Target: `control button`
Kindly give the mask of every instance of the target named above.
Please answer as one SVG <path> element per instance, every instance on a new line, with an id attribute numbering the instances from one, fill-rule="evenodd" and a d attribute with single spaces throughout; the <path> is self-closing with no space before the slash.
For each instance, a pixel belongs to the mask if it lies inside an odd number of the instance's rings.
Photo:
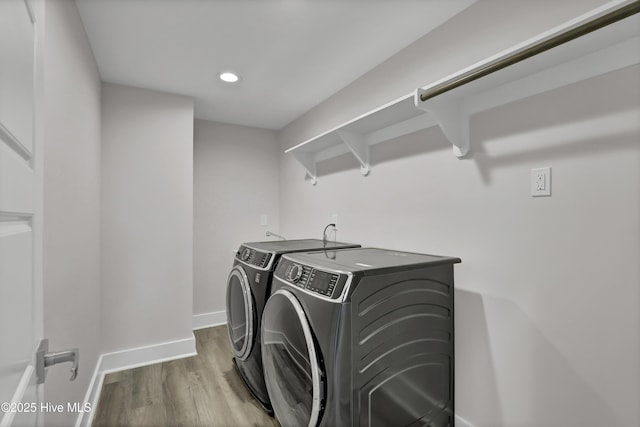
<path id="1" fill-rule="evenodd" d="M 241 259 L 244 261 L 248 260 L 251 254 L 251 250 L 249 248 L 245 248 L 242 254 Z"/>
<path id="2" fill-rule="evenodd" d="M 288 272 L 287 276 L 288 280 L 294 283 L 298 281 L 300 279 L 303 270 L 301 265 L 297 264 L 293 264 Z"/>

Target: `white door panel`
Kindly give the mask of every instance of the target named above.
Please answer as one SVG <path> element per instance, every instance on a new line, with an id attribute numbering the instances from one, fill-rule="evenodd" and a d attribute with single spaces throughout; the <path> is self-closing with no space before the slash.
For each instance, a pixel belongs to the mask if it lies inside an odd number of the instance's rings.
<path id="1" fill-rule="evenodd" d="M 0 223 L 0 283 L 12 285 L 0 288 L 0 331 L 3 341 L 10 344 L 2 347 L 0 354 L 0 366 L 6 366 L 8 370 L 2 382 L 7 384 L 8 389 L 0 388 L 0 402 L 10 401 L 25 370 L 29 365 L 33 356 L 33 331 L 27 330 L 21 325 L 30 325 L 33 317 L 32 297 L 33 279 L 32 267 L 33 263 L 33 235 L 28 221 L 21 220 L 15 221 L 5 220 Z"/>
<path id="2" fill-rule="evenodd" d="M 41 148 L 34 138 L 36 134 L 35 69 L 35 40 L 37 34 L 29 7 L 24 0 L 0 0 L 0 403 L 9 402 L 0 413 L 0 426 L 29 426 L 42 425 L 42 414 L 39 410 L 43 390 L 37 383 L 34 354 L 42 337 L 42 272 L 41 259 L 42 237 L 41 229 L 42 183 L 42 159 L 35 160 L 40 155 Z"/>
<path id="3" fill-rule="evenodd" d="M 4 135 L 0 132 L 0 162 L 0 212 L 27 213 L 34 213 L 34 208 L 35 176 L 30 161 L 23 159 L 13 148 L 9 146 Z"/>
<path id="4" fill-rule="evenodd" d="M 29 154 L 33 151 L 34 54 L 34 30 L 30 15 L 24 0 L 1 0 L 0 6 L 0 127 L 13 137 L 11 142 L 21 144 Z"/>

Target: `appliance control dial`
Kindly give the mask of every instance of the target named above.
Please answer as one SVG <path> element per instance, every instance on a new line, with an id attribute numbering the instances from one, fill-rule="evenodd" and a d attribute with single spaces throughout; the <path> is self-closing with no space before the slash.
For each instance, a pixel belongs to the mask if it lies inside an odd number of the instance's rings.
<path id="1" fill-rule="evenodd" d="M 245 248 L 243 252 L 242 251 L 241 259 L 244 261 L 248 260 L 251 254 L 251 250 L 249 248 Z"/>
<path id="2" fill-rule="evenodd" d="M 289 270 L 287 276 L 287 277 L 290 281 L 294 283 L 298 281 L 302 275 L 303 269 L 301 265 L 297 264 L 293 264 Z"/>

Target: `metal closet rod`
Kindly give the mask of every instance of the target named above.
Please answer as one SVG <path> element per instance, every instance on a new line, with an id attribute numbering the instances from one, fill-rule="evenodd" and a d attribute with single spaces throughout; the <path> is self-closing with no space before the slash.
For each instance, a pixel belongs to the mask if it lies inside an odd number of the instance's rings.
<path id="1" fill-rule="evenodd" d="M 557 35 L 516 51 L 506 57 L 497 59 L 477 68 L 467 72 L 435 86 L 422 93 L 420 98 L 423 102 L 444 93 L 507 67 L 522 61 L 594 31 L 619 21 L 640 12 L 640 0 L 638 0 L 627 5 Z"/>

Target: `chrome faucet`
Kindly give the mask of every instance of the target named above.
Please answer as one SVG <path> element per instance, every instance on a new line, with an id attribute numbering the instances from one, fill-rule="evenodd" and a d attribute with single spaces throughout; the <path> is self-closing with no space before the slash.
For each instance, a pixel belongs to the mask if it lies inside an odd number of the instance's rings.
<path id="1" fill-rule="evenodd" d="M 282 236 L 277 234 L 270 231 L 266 231 L 266 237 L 270 237 L 272 236 L 278 238 L 282 240 L 286 240 L 285 237 Z"/>

